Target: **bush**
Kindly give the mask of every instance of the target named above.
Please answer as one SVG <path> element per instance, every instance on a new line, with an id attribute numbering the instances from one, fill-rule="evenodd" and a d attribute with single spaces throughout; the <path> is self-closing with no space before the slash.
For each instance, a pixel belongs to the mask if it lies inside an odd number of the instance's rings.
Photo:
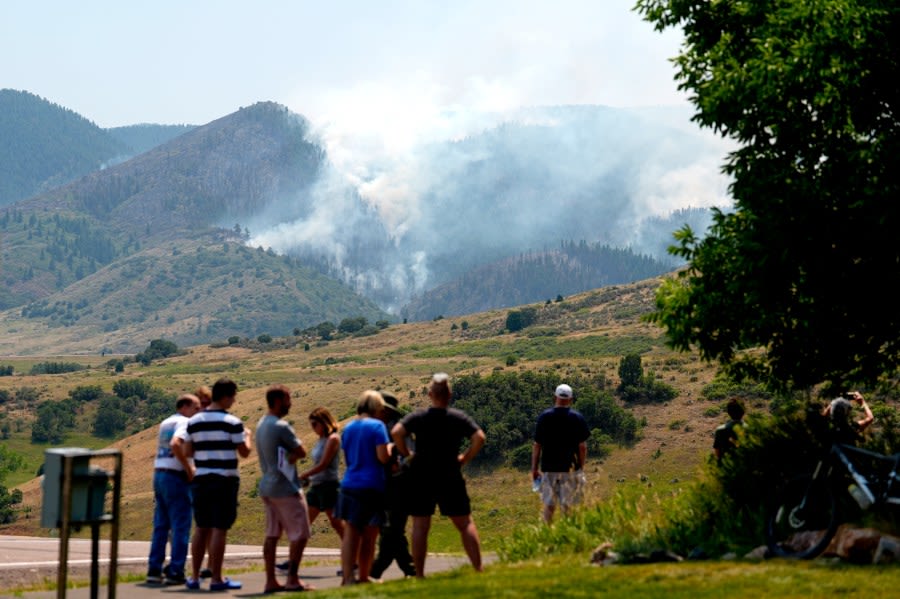
<path id="1" fill-rule="evenodd" d="M 462 375 L 453 382 L 453 404 L 471 415 L 485 431 L 488 441 L 475 461 L 486 464 L 507 463 L 515 464 L 520 462 L 516 456 L 523 446 L 531 447 L 535 424 L 540 413 L 553 405 L 553 391 L 562 379 L 556 372 L 504 372 L 496 371 L 487 376 Z M 601 374 L 592 378 L 579 375 L 567 377 L 566 382 L 575 388 L 578 399 L 575 406 L 585 417 L 590 428 L 598 429 L 616 443 L 629 443 L 638 436 L 639 426 L 633 415 L 619 406 L 606 389 L 606 380 Z M 525 466 L 530 467 L 530 459 Z"/>
<path id="2" fill-rule="evenodd" d="M 536 321 L 537 315 L 537 309 L 528 307 L 530 308 L 523 308 L 519 310 L 515 310 L 508 312 L 505 324 L 505 328 L 510 332 L 515 332 L 523 329 L 531 325 Z"/>

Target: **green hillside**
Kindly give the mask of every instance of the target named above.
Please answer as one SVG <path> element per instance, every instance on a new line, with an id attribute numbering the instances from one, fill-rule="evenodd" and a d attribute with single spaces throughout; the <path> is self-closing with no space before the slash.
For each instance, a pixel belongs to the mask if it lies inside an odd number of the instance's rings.
<path id="1" fill-rule="evenodd" d="M 28 92 L 0 88 L 0 206 L 7 205 L 64 184 L 95 170 L 130 153 L 128 146 L 80 115 Z"/>
<path id="2" fill-rule="evenodd" d="M 278 256 L 272 252 L 248 248 L 223 232 L 137 251 L 44 298 L 26 304 L 0 323 L 11 327 L 26 326 L 31 332 L 24 338 L 17 338 L 14 343 L 0 341 L 0 354 L 58 351 L 132 353 L 139 351 L 153 338 L 168 338 L 181 345 L 228 339 L 233 336 L 256 338 L 259 334 L 290 335 L 295 328 L 304 329 L 327 320 L 336 323 L 348 316 L 364 316 L 370 323 L 391 318 L 382 309 L 338 282 L 319 274 L 293 258 Z"/>
<path id="3" fill-rule="evenodd" d="M 195 128 L 195 125 L 164 125 L 143 123 L 134 125 L 110 128 L 105 129 L 110 135 L 132 149 L 135 154 L 143 153 L 163 144 Z"/>

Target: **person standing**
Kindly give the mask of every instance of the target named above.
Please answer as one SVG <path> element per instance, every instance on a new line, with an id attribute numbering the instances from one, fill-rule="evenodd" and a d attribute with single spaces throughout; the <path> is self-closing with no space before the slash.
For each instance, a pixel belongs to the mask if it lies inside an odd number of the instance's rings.
<path id="1" fill-rule="evenodd" d="M 583 468 L 586 459 L 587 443 L 590 432 L 584 417 L 571 407 L 573 399 L 573 390 L 568 384 L 560 384 L 554 392 L 554 406 L 541 413 L 537 421 L 532 456 L 532 481 L 540 480 L 540 490 L 543 506 L 542 517 L 548 525 L 552 520 L 557 504 L 566 514 L 575 505 L 581 503 L 585 484 Z"/>
<path id="2" fill-rule="evenodd" d="M 405 416 L 392 429 L 392 437 L 400 454 L 410 459 L 409 510 L 413 518 L 412 541 L 412 552 L 417 578 L 425 577 L 425 563 L 429 530 L 436 507 L 440 507 L 441 514 L 448 517 L 460 533 L 462 544 L 475 571 L 482 571 L 480 540 L 476 526 L 471 514 L 471 506 L 461 468 L 476 456 L 485 443 L 485 434 L 478 424 L 463 411 L 449 407 L 451 393 L 448 374 L 438 373 L 432 377 L 428 390 L 431 406 L 426 409 L 419 409 Z M 413 454 L 405 441 L 411 435 L 416 443 Z M 459 453 L 464 440 L 470 441 L 465 453 Z"/>
<path id="3" fill-rule="evenodd" d="M 262 476 L 259 483 L 259 494 L 265 507 L 266 529 L 263 551 L 266 579 L 264 593 L 308 590 L 312 588 L 301 581 L 297 575 L 303 552 L 310 536 L 310 525 L 307 506 L 297 475 L 295 463 L 306 456 L 306 452 L 290 424 L 284 419 L 291 407 L 291 393 L 284 385 L 273 385 L 265 392 L 268 411 L 259 421 L 256 431 L 256 445 Z M 286 586 L 279 585 L 275 575 L 275 560 L 278 541 L 284 531 L 289 541 L 289 564 Z"/>
<path id="4" fill-rule="evenodd" d="M 404 460 L 394 445 L 390 454 L 390 458 L 385 467 L 386 486 L 385 501 L 385 520 L 380 529 L 377 554 L 371 568 L 370 577 L 378 580 L 394 560 L 405 576 L 415 576 L 415 570 L 406 535 L 406 526 L 409 518 L 408 505 L 408 471 Z M 392 393 L 381 391 L 385 404 L 382 419 L 389 431 L 404 416 L 398 409 L 399 404 L 398 399 Z M 408 446 L 412 443 L 408 438 L 406 442 Z"/>
<path id="5" fill-rule="evenodd" d="M 236 400 L 237 386 L 233 381 L 224 378 L 216 381 L 212 389 L 212 402 L 208 408 L 192 416 L 185 427 L 177 430 L 172 442 L 172 449 L 176 456 L 194 454 L 195 473 L 192 486 L 195 531 L 191 544 L 193 576 L 185 581 L 188 589 L 200 589 L 200 568 L 208 546 L 211 591 L 241 589 L 241 583 L 221 576 L 228 531 L 236 520 L 239 484 L 238 456 L 246 458 L 251 452 L 251 436 L 241 420 L 228 412 Z"/>
<path id="6" fill-rule="evenodd" d="M 831 419 L 832 432 L 836 441 L 846 444 L 854 445 L 863 439 L 863 433 L 874 421 L 874 415 L 859 390 L 846 393 L 846 397 L 839 397 L 830 402 L 823 411 L 823 415 Z M 863 417 L 855 421 L 852 413 L 854 405 L 863 411 Z"/>
<path id="7" fill-rule="evenodd" d="M 339 473 L 341 442 L 338 423 L 328 409 L 318 406 L 309 415 L 309 424 L 318 437 L 311 451 L 313 466 L 300 474 L 300 480 L 310 482 L 306 493 L 310 524 L 314 522 L 320 512 L 324 512 L 339 538 L 343 538 L 344 527 L 342 522 L 334 513 L 338 498 L 340 479 Z"/>
<path id="8" fill-rule="evenodd" d="M 354 584 L 354 567 L 358 556 L 359 582 L 368 582 L 375 550 L 375 542 L 383 516 L 385 481 L 383 464 L 389 460 L 389 439 L 385 424 L 377 417 L 384 409 L 384 401 L 379 391 L 367 390 L 362 395 L 357 406 L 357 417 L 344 428 L 342 439 L 346 468 L 340 487 L 337 509 L 338 515 L 345 522 L 341 549 L 342 571 L 342 585 Z"/>
<path id="9" fill-rule="evenodd" d="M 157 449 L 154 464 L 153 486 L 155 503 L 153 521 L 153 529 L 148 563 L 147 584 L 185 584 L 185 567 L 191 529 L 191 497 L 190 484 L 194 474 L 193 462 L 184 455 L 176 457 L 171 448 L 171 442 L 178 428 L 186 425 L 190 417 L 200 411 L 200 401 L 194 394 L 182 394 L 175 402 L 176 413 L 168 417 L 159 425 Z M 166 546 L 171 533 L 171 551 L 169 564 L 163 569 L 166 553 Z"/>
<path id="10" fill-rule="evenodd" d="M 717 461 L 721 461 L 723 457 L 729 453 L 737 444 L 737 430 L 743 425 L 743 418 L 745 411 L 743 406 L 736 398 L 732 398 L 726 406 L 726 411 L 729 417 L 729 421 L 717 427 L 714 432 L 713 451 Z"/>

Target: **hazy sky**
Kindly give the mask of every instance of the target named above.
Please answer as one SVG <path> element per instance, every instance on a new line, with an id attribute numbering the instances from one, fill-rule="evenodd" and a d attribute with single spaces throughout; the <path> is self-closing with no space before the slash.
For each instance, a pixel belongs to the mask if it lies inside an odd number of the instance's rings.
<path id="1" fill-rule="evenodd" d="M 157 0 L 150 2 L 83 0 L 33 0 L 1 3 L 0 12 L 0 88 L 26 90 L 75 111 L 103 127 L 142 123 L 203 124 L 261 100 L 277 101 L 316 121 L 372 119 L 423 122 L 444 110 L 503 110 L 520 106 L 560 104 L 601 104 L 624 107 L 686 103 L 685 96 L 677 91 L 669 58 L 677 53 L 681 33 L 658 33 L 631 11 L 635 0 L 335 0 L 331 2 L 299 0 Z"/>

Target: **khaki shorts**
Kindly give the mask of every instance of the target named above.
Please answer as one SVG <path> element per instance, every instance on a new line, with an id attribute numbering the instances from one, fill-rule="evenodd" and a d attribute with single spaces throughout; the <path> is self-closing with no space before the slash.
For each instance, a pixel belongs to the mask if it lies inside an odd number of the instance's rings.
<path id="1" fill-rule="evenodd" d="M 280 538 L 283 531 L 290 542 L 294 542 L 310 538 L 310 525 L 306 500 L 302 494 L 283 497 L 262 497 L 265 506 L 266 522 L 265 537 Z"/>
<path id="2" fill-rule="evenodd" d="M 582 503 L 586 481 L 583 469 L 571 472 L 543 472 L 542 477 L 540 491 L 542 503 L 547 506 L 558 505 L 564 509 Z"/>

